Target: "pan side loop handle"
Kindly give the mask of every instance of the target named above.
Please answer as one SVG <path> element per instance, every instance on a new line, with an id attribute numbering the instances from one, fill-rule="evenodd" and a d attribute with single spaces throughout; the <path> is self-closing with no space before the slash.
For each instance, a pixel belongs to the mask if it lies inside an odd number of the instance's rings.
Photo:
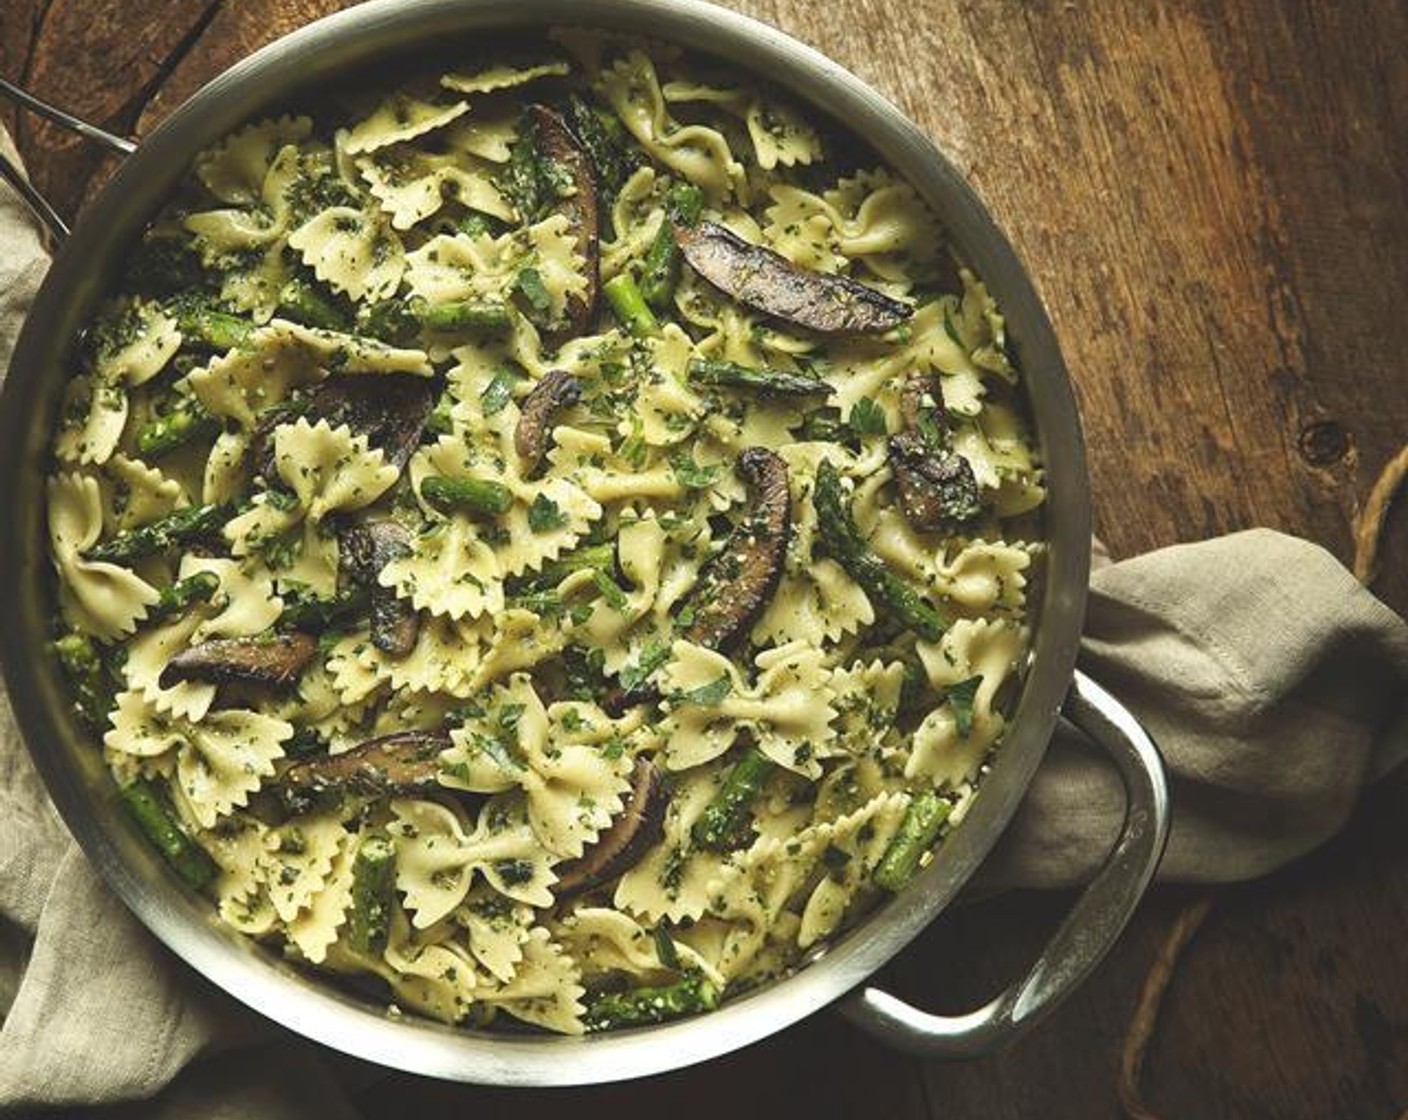
<path id="1" fill-rule="evenodd" d="M 1169 823 L 1169 799 L 1162 761 L 1150 736 L 1114 696 L 1077 671 L 1063 707 L 1063 714 L 1109 754 L 1118 769 L 1126 790 L 1126 815 L 1118 841 L 1106 861 L 1026 975 L 985 1006 L 962 1016 L 928 1014 L 875 987 L 862 987 L 845 998 L 838 1007 L 851 1022 L 898 1049 L 922 1057 L 969 1057 L 1001 1049 L 1032 1028 L 1087 977 L 1120 935 L 1157 868 L 1166 843 Z"/>
<path id="2" fill-rule="evenodd" d="M 129 155 L 136 150 L 135 142 L 108 132 L 46 102 L 5 79 L 0 77 L 0 95 L 38 115 L 124 156 Z M 62 243 L 68 236 L 71 230 L 52 205 L 27 179 L 17 165 L 0 152 L 0 176 L 15 189 L 24 203 L 49 231 L 56 243 Z"/>

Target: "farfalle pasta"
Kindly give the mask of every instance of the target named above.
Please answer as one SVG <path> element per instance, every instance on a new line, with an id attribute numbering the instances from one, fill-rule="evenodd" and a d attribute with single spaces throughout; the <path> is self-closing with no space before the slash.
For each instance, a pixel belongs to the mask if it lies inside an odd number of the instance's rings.
<path id="1" fill-rule="evenodd" d="M 251 123 L 197 159 L 179 198 L 152 224 L 81 345 L 53 445 L 48 531 L 57 583 L 55 648 L 84 719 L 138 825 L 226 925 L 331 978 L 354 976 L 403 1010 L 481 1029 L 507 1017 L 535 1029 L 579 1034 L 694 1013 L 800 966 L 933 860 L 979 789 L 1023 673 L 1045 487 L 1000 309 L 913 188 L 784 96 L 681 53 L 601 34 L 563 33 L 511 57 L 473 58 L 395 88 L 350 91 L 300 114 Z"/>

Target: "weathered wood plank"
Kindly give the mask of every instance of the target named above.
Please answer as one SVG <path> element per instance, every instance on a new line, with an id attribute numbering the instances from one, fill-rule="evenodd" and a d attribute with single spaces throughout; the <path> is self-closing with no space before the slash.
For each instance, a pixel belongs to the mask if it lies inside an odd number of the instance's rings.
<path id="1" fill-rule="evenodd" d="M 43 14 L 50 0 L 8 0 L 0 14 L 0 75 L 21 85 L 25 83 L 32 50 Z M 0 124 L 14 136 L 18 112 L 7 103 L 0 103 Z"/>
<path id="2" fill-rule="evenodd" d="M 77 0 L 51 0 L 40 25 L 25 83 L 34 94 L 93 122 L 123 134 L 131 129 L 135 111 L 150 84 L 160 79 L 172 56 L 217 0 L 122 0 L 96 5 Z M 29 117 L 22 119 L 18 133 L 24 154 L 34 166 L 33 180 L 63 214 L 72 215 L 93 185 L 93 178 L 109 174 L 115 162 L 99 148 L 54 125 Z"/>

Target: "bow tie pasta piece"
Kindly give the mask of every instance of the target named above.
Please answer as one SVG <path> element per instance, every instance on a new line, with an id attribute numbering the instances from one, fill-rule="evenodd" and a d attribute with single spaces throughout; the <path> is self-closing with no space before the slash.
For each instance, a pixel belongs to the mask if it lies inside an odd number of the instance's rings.
<path id="1" fill-rule="evenodd" d="M 320 597 L 331 597 L 336 591 L 336 545 L 320 532 L 324 520 L 333 512 L 358 510 L 374 502 L 399 478 L 399 471 L 385 461 L 382 451 L 369 449 L 367 437 L 353 434 L 347 427 L 331 428 L 324 420 L 312 425 L 301 419 L 278 427 L 273 435 L 275 468 L 296 499 L 292 505 L 272 500 L 268 491 L 257 495 L 251 509 L 228 522 L 224 532 L 236 557 L 261 556 L 281 584 L 300 583 Z"/>
<path id="2" fill-rule="evenodd" d="M 391 659 L 372 644 L 365 628 L 340 639 L 328 652 L 327 669 L 335 692 L 343 705 L 361 705 L 376 701 L 386 691 L 419 695 L 441 693 L 464 701 L 477 691 L 471 679 L 484 658 L 484 647 L 494 639 L 493 618 L 455 620 L 445 615 L 422 620 L 415 648 L 405 658 Z M 399 724 L 386 732 L 404 729 Z"/>
<path id="3" fill-rule="evenodd" d="M 84 560 L 83 553 L 97 542 L 102 530 L 103 518 L 100 487 L 94 477 L 73 473 L 60 473 L 46 484 L 50 542 L 54 563 L 60 578 L 60 604 L 68 624 L 105 641 L 131 633 L 159 597 L 157 590 L 131 572 L 115 564 Z"/>
<path id="4" fill-rule="evenodd" d="M 202 610 L 204 614 L 190 639 L 192 644 L 219 638 L 251 637 L 269 630 L 278 619 L 284 607 L 283 600 L 276 595 L 272 581 L 259 574 L 246 571 L 237 561 L 187 554 L 181 560 L 177 578 L 184 580 L 203 572 L 212 573 L 220 582 L 220 592 Z"/>
<path id="5" fill-rule="evenodd" d="M 330 949 L 337 939 L 339 930 L 345 924 L 352 901 L 354 872 L 357 844 L 355 836 L 345 831 L 321 887 L 312 894 L 300 913 L 286 924 L 288 938 L 307 961 L 318 965 L 326 960 Z"/>
<path id="6" fill-rule="evenodd" d="M 273 904 L 280 919 L 286 924 L 294 922 L 327 886 L 339 856 L 349 845 L 350 835 L 345 827 L 346 809 L 339 808 L 296 818 L 277 828 L 269 830 L 265 837 L 265 860 L 269 869 L 267 879 Z"/>
<path id="7" fill-rule="evenodd" d="M 202 843 L 219 869 L 213 886 L 220 918 L 242 932 L 255 936 L 263 936 L 273 929 L 279 919 L 268 894 L 267 827 L 255 817 L 220 821 L 219 827 L 199 835 Z"/>
<path id="8" fill-rule="evenodd" d="M 1015 671 L 1028 642 L 1023 627 L 1013 622 L 983 619 L 958 621 L 938 642 L 921 641 L 915 645 L 933 688 L 946 692 L 949 701 L 929 712 L 914 733 L 912 752 L 904 770 L 907 778 L 925 777 L 937 787 L 955 788 L 976 778 L 980 765 L 1004 728 L 1003 715 L 993 707 L 994 694 Z"/>
<path id="9" fill-rule="evenodd" d="M 162 371 L 181 345 L 181 335 L 175 320 L 163 312 L 158 305 L 138 300 L 122 300 L 108 306 L 90 333 L 91 359 L 86 373 L 71 380 L 64 403 L 62 424 L 54 449 L 61 461 L 80 464 L 103 464 L 113 455 L 124 432 L 129 414 L 129 391 L 146 383 Z"/>
<path id="10" fill-rule="evenodd" d="M 671 116 L 662 93 L 654 64 L 643 51 L 632 50 L 599 76 L 598 89 L 615 111 L 622 124 L 651 156 L 704 191 L 711 200 L 718 201 L 726 197 L 744 178 L 744 169 L 735 159 L 727 141 L 719 131 L 700 125 L 683 125 Z"/>
<path id="11" fill-rule="evenodd" d="M 274 770 L 274 761 L 284 756 L 284 743 L 294 734 L 290 723 L 253 711 L 229 708 L 206 714 L 198 723 L 161 713 L 147 704 L 137 692 L 129 691 L 119 695 L 111 727 L 103 738 L 107 748 L 140 756 L 154 756 L 170 750 L 177 751 L 175 793 L 202 828 L 212 828 L 218 819 L 248 804 L 248 798 Z"/>
<path id="12" fill-rule="evenodd" d="M 199 157 L 196 163 L 196 174 L 205 187 L 220 201 L 233 206 L 244 206 L 259 203 L 275 155 L 287 146 L 307 140 L 312 128 L 312 121 L 306 116 L 285 116 L 258 122 L 241 129 Z"/>
<path id="13" fill-rule="evenodd" d="M 559 77 L 566 76 L 570 71 L 570 64 L 564 60 L 553 60 L 537 64 L 521 67 L 510 65 L 495 65 L 477 69 L 471 72 L 447 73 L 440 78 L 441 85 L 453 91 L 465 94 L 486 93 L 522 86 L 540 78 L 554 76 Z"/>
<path id="14" fill-rule="evenodd" d="M 431 940 L 423 940 L 406 923 L 399 911 L 393 918 L 389 942 L 382 961 L 372 965 L 386 979 L 401 1002 L 430 1017 L 446 1023 L 459 1022 L 470 1013 L 480 993 L 479 976 L 467 947 L 442 931 L 431 931 Z"/>
<path id="15" fill-rule="evenodd" d="M 1041 547 L 1022 543 L 1008 543 L 1000 541 L 973 541 L 966 544 L 938 570 L 944 597 L 949 601 L 977 614 L 1000 612 L 1022 612 L 1026 601 L 1027 573 L 1031 566 L 1033 552 Z"/>
<path id="16" fill-rule="evenodd" d="M 477 873 L 495 890 L 511 899 L 532 906 L 551 906 L 552 857 L 544 851 L 530 824 L 521 797 L 490 798 L 472 830 L 461 808 L 423 800 L 396 799 L 390 803 L 395 819 L 389 827 L 397 848 L 397 888 L 403 892 L 416 929 L 425 929 L 452 912 L 465 899 Z"/>
<path id="17" fill-rule="evenodd" d="M 836 733 L 830 724 L 837 714 L 831 703 L 836 694 L 822 652 L 801 641 L 761 652 L 754 661 L 759 671 L 755 685 L 747 687 L 734 663 L 719 653 L 678 640 L 659 679 L 670 711 L 664 724 L 669 737 L 662 755 L 669 770 L 687 769 L 715 759 L 728 750 L 744 730 L 750 732 L 760 750 L 779 765 L 813 780 L 821 775 L 821 760 L 839 749 L 835 743 Z"/>
<path id="18" fill-rule="evenodd" d="M 600 274 L 603 282 L 626 270 L 632 262 L 643 260 L 667 219 L 658 185 L 662 181 L 651 166 L 643 165 L 632 172 L 622 185 L 611 204 L 611 218 L 609 230 L 604 229 L 600 253 Z"/>
<path id="19" fill-rule="evenodd" d="M 628 915 L 608 907 L 580 905 L 551 926 L 553 936 L 576 963 L 584 979 L 589 981 L 625 976 L 647 985 L 660 984 L 679 971 L 700 971 L 716 983 L 723 984 L 722 977 L 712 973 L 712 966 L 687 944 L 675 943 L 676 962 L 672 964 L 661 959 L 659 940 Z"/>
<path id="20" fill-rule="evenodd" d="M 410 94 L 398 92 L 381 102 L 372 114 L 354 126 L 341 141 L 343 149 L 351 155 L 361 155 L 411 140 L 448 125 L 470 111 L 468 102 L 459 99 L 443 105 L 424 100 Z"/>
<path id="21" fill-rule="evenodd" d="M 166 687 L 160 683 L 161 675 L 172 659 L 195 643 L 194 636 L 204 621 L 199 613 L 191 613 L 158 627 L 145 630 L 130 641 L 122 674 L 128 689 L 140 695 L 142 702 L 156 713 L 196 722 L 204 718 L 216 696 L 215 684 L 195 681 L 180 681 Z"/>
<path id="22" fill-rule="evenodd" d="M 549 931 L 541 926 L 534 929 L 523 947 L 523 958 L 512 980 L 500 985 L 484 985 L 475 992 L 480 1002 L 528 1023 L 565 1034 L 582 1034 L 584 1029 L 582 1019 L 585 1009 L 581 1001 L 585 993 L 576 964 L 551 938 Z"/>
<path id="23" fill-rule="evenodd" d="M 531 907 L 504 897 L 484 884 L 478 884 L 470 892 L 465 901 L 454 913 L 455 920 L 467 932 L 469 949 L 475 960 L 496 980 L 502 983 L 512 980 L 524 957 L 524 949 L 537 914 Z"/>
<path id="24" fill-rule="evenodd" d="M 875 798 L 864 808 L 832 823 L 829 842 L 821 860 L 826 872 L 811 891 L 801 911 L 797 942 L 800 948 L 807 949 L 840 928 L 850 907 L 870 891 L 872 874 L 899 828 L 910 799 L 905 793 L 892 793 Z"/>
<path id="25" fill-rule="evenodd" d="M 191 503 L 180 482 L 166 476 L 162 471 L 139 460 L 119 453 L 112 456 L 104 465 L 101 479 L 104 529 L 106 533 L 116 533 L 159 519 L 180 506 Z"/>
<path id="26" fill-rule="evenodd" d="M 574 741 L 571 732 L 552 734 L 547 712 L 526 674 L 515 674 L 506 686 L 495 686 L 479 715 L 470 716 L 451 736 L 454 746 L 443 754 L 445 784 L 477 792 L 495 793 L 520 787 L 524 794 L 529 822 L 542 848 L 554 858 L 577 858 L 621 809 L 632 761 L 621 752 L 614 757 L 588 743 Z"/>
<path id="27" fill-rule="evenodd" d="M 378 577 L 383 586 L 394 588 L 399 596 L 409 599 L 417 609 L 454 620 L 478 618 L 504 609 L 502 570 L 496 553 L 482 538 L 477 528 L 465 515 L 456 514 L 432 524 L 416 538 L 410 554 L 387 563 Z M 412 478 L 416 477 L 415 460 L 412 460 Z"/>
<path id="28" fill-rule="evenodd" d="M 405 231 L 439 212 L 448 200 L 455 199 L 471 210 L 505 221 L 511 221 L 515 212 L 482 167 L 459 154 L 431 154 L 412 148 L 395 147 L 382 149 L 373 155 L 358 158 L 356 164 L 363 179 L 396 230 Z"/>
<path id="29" fill-rule="evenodd" d="M 837 745 L 856 755 L 864 754 L 878 745 L 892 728 L 898 711 L 906 673 L 904 663 L 896 661 L 886 662 L 876 658 L 868 663 L 857 661 L 848 668 L 833 668 L 829 683 L 836 693 L 833 705 L 838 714 L 835 723 Z"/>
<path id="30" fill-rule="evenodd" d="M 298 252 L 319 279 L 356 301 L 373 302 L 390 297 L 396 291 L 407 268 L 405 249 L 399 236 L 393 231 L 380 211 L 370 212 L 346 206 L 324 209 L 288 235 L 288 246 Z"/>
<path id="31" fill-rule="evenodd" d="M 692 82 L 672 81 L 664 84 L 661 91 L 667 103 L 692 102 L 716 105 L 742 120 L 752 145 L 755 165 L 765 171 L 771 171 L 780 165 L 790 167 L 800 164 L 809 165 L 822 157 L 821 141 L 816 131 L 791 108 L 775 101 L 768 101 L 738 89 L 722 89 Z"/>

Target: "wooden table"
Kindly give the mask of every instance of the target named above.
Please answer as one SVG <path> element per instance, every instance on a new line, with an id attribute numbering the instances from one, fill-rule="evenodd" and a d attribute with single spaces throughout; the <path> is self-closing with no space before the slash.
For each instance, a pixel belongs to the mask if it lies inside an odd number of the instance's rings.
<path id="1" fill-rule="evenodd" d="M 825 51 L 899 103 L 967 174 L 1036 276 L 1073 372 L 1089 440 L 1097 529 L 1117 556 L 1260 524 L 1305 535 L 1349 561 L 1352 521 L 1379 471 L 1408 434 L 1408 5 L 1388 0 L 1275 6 L 1262 0 L 1070 0 L 1041 4 L 1002 0 L 730 0 Z M 1319 853 L 1269 880 L 1225 894 L 1183 966 L 1147 1060 L 1147 1099 L 1165 1117 L 1397 1117 L 1408 1108 L 1408 840 L 1401 823 L 1408 785 L 1403 776 L 1371 793 L 1355 826 Z M 769 1116 L 1104 1118 L 1121 1115 L 1113 1088 L 1120 1043 L 1146 967 L 1186 892 L 1156 890 L 1097 976 L 1036 1034 L 1002 1056 L 954 1066 L 895 1057 L 826 1013 L 729 1059 L 658 1079 L 574 1094 L 478 1091 L 392 1076 L 361 1093 L 368 1116 L 557 1115 Z M 5 0 L 0 15 L 0 72 L 87 117 L 140 136 L 210 76 L 271 38 L 341 5 L 335 0 Z M 892 984 L 939 1009 L 958 1010 L 992 993 L 1032 955 L 1069 900 L 1010 895 L 946 916 L 890 969 Z M 34 121 L 19 121 L 18 138 L 38 183 L 72 213 L 103 171 L 101 155 Z M 1408 606 L 1408 516 L 1402 508 L 1388 521 L 1380 593 L 1401 611 Z"/>

